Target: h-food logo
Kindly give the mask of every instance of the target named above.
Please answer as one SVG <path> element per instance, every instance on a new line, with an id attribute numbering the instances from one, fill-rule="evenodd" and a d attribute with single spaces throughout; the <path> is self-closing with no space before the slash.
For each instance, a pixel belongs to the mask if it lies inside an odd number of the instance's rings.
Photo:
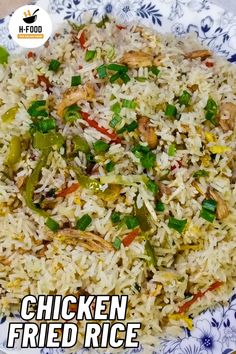
<path id="1" fill-rule="evenodd" d="M 12 16 L 9 23 L 9 31 L 14 41 L 21 46 L 25 48 L 34 48 L 38 47 L 42 45 L 47 41 L 51 34 L 52 30 L 52 22 L 47 12 L 43 9 L 37 6 L 33 5 L 26 5 L 28 6 L 23 6 L 17 9 Z"/>

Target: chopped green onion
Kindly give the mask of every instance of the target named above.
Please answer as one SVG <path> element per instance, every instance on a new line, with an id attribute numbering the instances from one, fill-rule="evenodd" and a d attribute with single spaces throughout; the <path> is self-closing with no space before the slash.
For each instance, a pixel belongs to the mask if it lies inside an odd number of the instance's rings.
<path id="1" fill-rule="evenodd" d="M 137 103 L 133 100 L 129 100 L 125 99 L 124 101 L 123 99 L 122 107 L 128 108 L 131 109 L 135 109 L 137 107 Z"/>
<path id="2" fill-rule="evenodd" d="M 85 231 L 87 227 L 91 224 L 92 220 L 92 218 L 87 214 L 84 215 L 80 218 L 77 220 L 76 225 L 76 229 L 83 231 Z"/>
<path id="3" fill-rule="evenodd" d="M 128 132 L 132 132 L 133 131 L 138 127 L 138 123 L 136 121 L 132 121 L 130 124 L 126 125 L 126 129 Z"/>
<path id="4" fill-rule="evenodd" d="M 201 217 L 207 221 L 212 223 L 214 220 L 216 216 L 215 213 L 212 212 L 204 208 L 203 207 L 200 213 L 200 217 Z"/>
<path id="5" fill-rule="evenodd" d="M 127 216 L 123 219 L 125 219 L 125 223 L 128 229 L 133 229 L 137 227 L 138 225 L 139 227 L 139 222 L 137 217 L 135 216 Z"/>
<path id="6" fill-rule="evenodd" d="M 67 122 L 73 122 L 80 118 L 81 118 L 80 109 L 81 111 L 80 107 L 75 104 L 74 105 L 67 107 L 64 112 L 64 120 Z"/>
<path id="7" fill-rule="evenodd" d="M 148 68 L 148 71 L 152 73 L 157 76 L 159 75 L 160 71 L 156 66 L 152 66 Z"/>
<path id="8" fill-rule="evenodd" d="M 150 265 L 154 265 L 152 266 L 157 267 L 157 259 L 156 257 L 154 248 L 151 244 L 149 240 L 146 240 L 145 245 L 145 249 L 146 253 L 149 257 L 149 261 Z"/>
<path id="9" fill-rule="evenodd" d="M 112 119 L 109 124 L 110 127 L 115 128 L 115 126 L 121 122 L 122 118 L 119 114 L 114 114 Z"/>
<path id="10" fill-rule="evenodd" d="M 55 119 L 51 118 L 47 119 L 41 120 L 34 124 L 33 125 L 33 129 L 35 126 L 36 132 L 37 130 L 39 131 L 45 133 L 49 132 L 48 131 L 56 128 L 56 123 Z"/>
<path id="11" fill-rule="evenodd" d="M 125 83 L 126 84 L 131 80 L 129 76 L 124 72 L 120 74 L 120 77 L 124 84 Z"/>
<path id="12" fill-rule="evenodd" d="M 168 223 L 168 227 L 177 231 L 181 234 L 183 231 L 187 223 L 187 220 L 186 219 L 180 220 L 173 217 L 170 217 Z"/>
<path id="13" fill-rule="evenodd" d="M 97 51 L 95 50 L 87 50 L 85 56 L 85 61 L 87 62 L 93 60 L 97 53 Z"/>
<path id="14" fill-rule="evenodd" d="M 0 46 L 0 64 L 4 64 L 8 62 L 9 53 L 8 52 L 3 46 Z"/>
<path id="15" fill-rule="evenodd" d="M 104 65 L 102 65 L 97 68 L 97 72 L 100 79 L 103 79 L 107 77 L 107 72 L 106 65 L 102 64 Z"/>
<path id="16" fill-rule="evenodd" d="M 58 231 L 59 227 L 59 224 L 53 219 L 49 217 L 45 223 L 45 224 L 50 230 L 54 232 Z"/>
<path id="17" fill-rule="evenodd" d="M 159 200 L 156 204 L 155 210 L 159 212 L 163 212 L 165 209 L 164 203 L 160 201 Z"/>
<path id="18" fill-rule="evenodd" d="M 156 194 L 158 191 L 158 187 L 155 182 L 150 179 L 149 180 L 146 184 L 147 188 L 154 194 Z"/>
<path id="19" fill-rule="evenodd" d="M 113 249 L 114 248 L 117 250 L 119 250 L 121 246 L 121 242 L 122 243 L 120 238 L 118 237 L 116 237 L 112 245 L 113 245 Z"/>
<path id="20" fill-rule="evenodd" d="M 110 79 L 110 83 L 113 83 L 119 79 L 120 79 L 120 74 L 118 71 L 117 73 L 111 76 Z"/>
<path id="21" fill-rule="evenodd" d="M 145 155 L 145 156 L 140 159 L 140 161 L 143 167 L 147 169 L 151 169 L 154 165 L 156 160 L 156 157 L 154 153 L 150 151 Z"/>
<path id="22" fill-rule="evenodd" d="M 200 171 L 196 171 L 193 175 L 194 178 L 201 177 L 205 177 L 209 176 L 209 172 L 205 170 L 198 170 Z"/>
<path id="23" fill-rule="evenodd" d="M 148 178 L 145 174 L 141 175 L 112 175 L 101 176 L 100 178 L 100 182 L 103 184 L 113 184 L 124 185 L 128 185 L 130 186 L 135 185 L 138 183 L 142 183 L 146 184 L 148 180 Z"/>
<path id="24" fill-rule="evenodd" d="M 108 16 L 106 15 L 104 16 L 103 16 L 101 21 L 97 23 L 96 22 L 96 27 L 100 28 L 104 28 L 106 27 L 106 23 L 109 23 L 110 21 Z"/>
<path id="25" fill-rule="evenodd" d="M 149 152 L 150 150 L 148 146 L 140 145 L 135 145 L 137 146 L 133 146 L 135 147 L 131 149 L 133 150 L 131 150 L 134 155 L 138 158 L 140 159 L 141 158 Z"/>
<path id="26" fill-rule="evenodd" d="M 115 113 L 119 114 L 121 110 L 121 106 L 119 102 L 117 102 L 111 106 L 111 111 Z"/>
<path id="27" fill-rule="evenodd" d="M 54 59 L 52 59 L 49 65 L 49 70 L 56 72 L 57 72 L 61 64 L 58 60 Z"/>
<path id="28" fill-rule="evenodd" d="M 113 212 L 111 215 L 111 220 L 113 224 L 116 224 L 120 222 L 121 218 L 121 214 L 118 212 Z"/>
<path id="29" fill-rule="evenodd" d="M 96 141 L 93 145 L 93 146 L 95 153 L 99 154 L 100 153 L 106 152 L 109 148 L 109 144 L 103 141 L 103 140 L 100 140 Z"/>
<path id="30" fill-rule="evenodd" d="M 217 203 L 215 200 L 209 199 L 205 199 L 202 203 L 202 207 L 207 210 L 213 213 L 216 211 Z"/>
<path id="31" fill-rule="evenodd" d="M 93 154 L 89 153 L 86 154 L 86 159 L 88 163 L 95 163 L 96 162 Z"/>
<path id="32" fill-rule="evenodd" d="M 217 125 L 218 123 L 216 118 L 217 116 L 218 111 L 218 107 L 215 101 L 211 98 L 209 98 L 205 107 L 206 112 L 205 117 L 205 119 L 210 121 L 213 125 Z"/>
<path id="33" fill-rule="evenodd" d="M 114 169 L 115 163 L 111 161 L 107 163 L 105 167 L 105 168 L 107 172 L 112 172 Z"/>
<path id="34" fill-rule="evenodd" d="M 176 117 L 177 115 L 177 109 L 174 105 L 168 104 L 165 111 L 165 115 L 169 117 Z"/>
<path id="35" fill-rule="evenodd" d="M 78 25 L 78 24 L 68 20 L 69 25 L 73 28 L 72 29 L 78 32 L 85 27 L 85 24 Z"/>
<path id="36" fill-rule="evenodd" d="M 71 86 L 77 86 L 82 84 L 82 80 L 80 75 L 76 75 L 78 76 L 72 76 L 71 81 Z"/>
<path id="37" fill-rule="evenodd" d="M 40 100 L 36 101 L 33 101 L 27 111 L 28 113 L 31 117 L 47 117 L 48 115 L 47 111 L 46 110 L 46 100 Z"/>
<path id="38" fill-rule="evenodd" d="M 171 144 L 168 149 L 168 156 L 173 157 L 175 155 L 176 151 L 176 149 L 175 144 Z"/>
<path id="39" fill-rule="evenodd" d="M 107 65 L 107 69 L 112 71 L 116 71 L 120 73 L 124 73 L 128 71 L 128 67 L 124 65 L 114 64 L 116 63 L 112 63 Z"/>
<path id="40" fill-rule="evenodd" d="M 179 98 L 179 103 L 180 105 L 184 105 L 186 106 L 188 105 L 191 98 L 191 97 L 190 93 L 184 90 L 182 94 Z"/>
<path id="41" fill-rule="evenodd" d="M 89 154 L 90 150 L 90 149 L 89 145 L 85 139 L 79 136 L 75 136 L 72 138 L 73 146 L 73 151 L 75 152 L 80 151 L 86 154 Z"/>
<path id="42" fill-rule="evenodd" d="M 122 128 L 117 131 L 118 134 L 122 134 L 127 131 L 127 125 L 124 125 Z"/>

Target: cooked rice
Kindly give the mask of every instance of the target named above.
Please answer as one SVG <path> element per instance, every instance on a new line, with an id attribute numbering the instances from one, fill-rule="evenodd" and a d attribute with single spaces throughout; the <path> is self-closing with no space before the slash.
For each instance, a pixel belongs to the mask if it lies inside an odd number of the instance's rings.
<path id="1" fill-rule="evenodd" d="M 0 169 L 1 173 L 0 190 L 0 285 L 0 309 L 3 314 L 19 309 L 20 300 L 27 294 L 77 294 L 80 287 L 92 294 L 129 294 L 127 321 L 142 322 L 142 328 L 137 338 L 145 345 L 154 345 L 165 331 L 174 335 L 185 322 L 172 320 L 169 316 L 178 312 L 179 306 L 186 302 L 186 296 L 208 289 L 216 280 L 224 283 L 218 290 L 207 293 L 203 298 L 192 305 L 187 314 L 197 315 L 200 311 L 221 301 L 226 301 L 235 283 L 236 188 L 231 179 L 236 146 L 235 132 L 222 130 L 220 125 L 215 126 L 205 120 L 205 107 L 210 96 L 220 105 L 224 102 L 236 103 L 236 67 L 219 57 L 213 55 L 214 67 L 206 67 L 206 61 L 184 59 L 184 53 L 203 48 L 193 35 L 180 40 L 168 35 L 154 34 L 151 30 L 129 25 L 124 30 L 118 30 L 114 22 L 106 23 L 106 28 L 97 28 L 95 24 L 86 25 L 87 37 L 86 47 L 97 52 L 95 59 L 89 62 L 84 61 L 85 51 L 81 49 L 78 39 L 82 30 L 77 34 L 67 25 L 50 43 L 48 48 L 40 48 L 33 59 L 24 54 L 11 56 L 7 67 L 0 65 L 0 116 L 17 104 L 19 108 L 14 121 L 5 123 L 0 118 Z M 151 215 L 150 219 L 152 231 L 148 237 L 156 252 L 157 268 L 151 266 L 145 250 L 145 238 L 142 233 L 127 248 L 121 243 L 121 249 L 103 253 L 91 252 L 73 243 L 55 238 L 48 245 L 44 256 L 38 258 L 36 253 L 44 247 L 43 241 L 48 240 L 48 229 L 45 225 L 45 219 L 26 206 L 23 192 L 25 184 L 19 188 L 16 183 L 30 176 L 37 163 L 40 153 L 30 145 L 21 153 L 21 159 L 10 172 L 5 163 L 10 142 L 13 136 L 23 136 L 29 131 L 32 120 L 27 111 L 33 100 L 54 100 L 50 115 L 56 119 L 59 132 L 68 140 L 77 134 L 86 139 L 93 153 L 93 143 L 99 139 L 109 142 L 108 138 L 81 120 L 66 124 L 56 113 L 57 104 L 61 101 L 63 92 L 71 86 L 71 78 L 75 75 L 81 75 L 83 83 L 91 82 L 95 90 L 95 97 L 91 104 L 85 100 L 79 103 L 83 111 L 88 113 L 101 126 L 111 130 L 109 123 L 113 116 L 112 105 L 125 99 L 136 100 L 138 106 L 135 110 L 121 108 L 122 125 L 130 123 L 140 115 L 147 116 L 158 137 L 158 146 L 153 151 L 156 157 L 156 165 L 147 172 L 131 150 L 136 143 L 147 144 L 137 129 L 129 133 L 124 133 L 122 143 L 112 143 L 108 152 L 97 157 L 93 178 L 108 175 L 147 175 L 154 180 L 160 180 L 171 189 L 171 195 L 163 194 L 161 200 L 165 206 L 165 212 L 155 212 L 155 197 L 144 184 L 122 185 L 118 196 L 104 200 L 99 194 L 83 187 L 65 197 L 56 199 L 48 214 L 62 226 L 68 224 L 73 228 L 78 217 L 88 214 L 92 217 L 92 222 L 86 230 L 101 236 L 111 244 L 118 235 L 121 239 L 131 230 L 111 224 L 111 212 L 116 211 L 124 215 L 131 215 L 136 202 L 139 208 L 144 204 Z M 148 68 L 130 69 L 128 73 L 131 79 L 127 84 L 99 79 L 95 69 L 105 62 L 119 63 L 123 55 L 130 50 L 150 52 L 160 57 L 159 76 L 150 75 Z M 65 146 L 58 151 L 54 149 L 50 154 L 46 165 L 43 169 L 34 194 L 34 203 L 40 202 L 42 196 L 53 189 L 60 191 L 76 182 L 76 175 L 68 166 L 65 156 Z M 210 223 L 199 216 L 209 186 L 215 189 L 228 204 L 229 214 L 226 218 Z M 192 95 L 189 108 L 176 102 L 176 98 L 193 85 L 197 85 L 197 89 Z M 187 226 L 182 234 L 168 227 L 169 215 L 179 219 L 187 219 Z M 173 119 L 165 116 L 166 103 L 174 104 L 181 115 L 180 119 Z M 38 75 L 45 75 L 53 85 L 51 95 L 37 83 Z M 73 160 L 84 172 L 86 165 L 86 155 L 81 151 Z M 213 145 L 228 147 L 230 151 L 212 156 L 208 149 Z M 51 58 L 61 61 L 61 66 L 56 74 L 48 69 Z M 202 169 L 207 170 L 210 175 L 195 180 L 192 173 Z M 115 163 L 114 170 L 108 174 L 104 166 L 111 160 Z M 172 157 L 167 154 L 171 143 L 176 143 L 176 154 Z M 79 346 L 83 343 L 83 324 L 80 324 Z M 207 140 L 205 132 L 211 133 L 213 141 Z M 142 82 L 134 78 L 138 77 L 147 79 Z M 197 192 L 196 183 L 203 194 Z M 141 287 L 140 293 L 135 284 Z M 169 177 L 163 177 L 169 171 Z"/>

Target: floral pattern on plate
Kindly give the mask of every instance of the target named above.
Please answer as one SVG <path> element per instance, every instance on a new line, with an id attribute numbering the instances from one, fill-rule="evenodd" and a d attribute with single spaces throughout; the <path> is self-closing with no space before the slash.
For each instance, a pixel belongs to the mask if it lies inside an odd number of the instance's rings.
<path id="1" fill-rule="evenodd" d="M 206 0 L 119 0 L 38 0 L 37 4 L 47 10 L 51 15 L 55 28 L 65 20 L 75 21 L 81 23 L 86 20 L 98 20 L 105 15 L 115 17 L 119 23 L 135 21 L 153 28 L 161 32 L 171 32 L 181 37 L 190 32 L 195 32 L 202 43 L 208 46 L 217 53 L 226 57 L 232 62 L 236 62 L 236 17 L 232 14 Z M 185 329 L 182 336 L 177 338 L 163 338 L 160 348 L 153 350 L 153 354 L 229 354 L 236 349 L 236 294 L 229 300 L 228 307 L 220 305 L 216 308 L 207 311 L 194 320 L 195 327 L 192 331 Z M 0 19 L 0 42 L 11 51 L 17 50 L 17 46 L 11 39 L 8 31 L 9 15 L 5 19 Z M 0 348 L 7 352 L 6 345 L 7 329 L 9 321 L 19 319 L 19 314 L 14 314 L 9 320 L 5 317 L 0 318 Z M 61 354 L 66 352 L 62 349 L 46 349 L 37 350 L 37 354 Z M 123 354 L 144 353 L 143 347 L 137 349 L 129 350 Z M 27 351 L 20 348 L 18 343 L 16 350 L 22 353 Z M 88 353 L 88 349 L 82 349 L 77 354 Z"/>

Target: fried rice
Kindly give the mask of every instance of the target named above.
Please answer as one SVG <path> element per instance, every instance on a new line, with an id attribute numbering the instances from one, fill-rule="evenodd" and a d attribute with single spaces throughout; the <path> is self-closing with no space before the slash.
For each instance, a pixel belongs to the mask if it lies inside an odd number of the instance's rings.
<path id="1" fill-rule="evenodd" d="M 162 35 L 136 25 L 119 26 L 113 21 L 81 26 L 67 24 L 42 48 L 33 52 L 10 55 L 7 64 L 0 65 L 0 207 L 0 311 L 5 315 L 18 310 L 22 298 L 26 295 L 82 294 L 129 295 L 126 322 L 141 322 L 142 326 L 137 337 L 144 346 L 153 346 L 164 333 L 177 334 L 181 326 L 192 328 L 191 318 L 210 306 L 227 300 L 235 283 L 236 252 L 235 248 L 236 226 L 235 152 L 236 148 L 235 130 L 236 108 L 236 67 L 202 47 L 194 35 L 179 39 L 169 35 Z M 84 320 L 79 325 L 78 346 L 83 344 Z"/>

